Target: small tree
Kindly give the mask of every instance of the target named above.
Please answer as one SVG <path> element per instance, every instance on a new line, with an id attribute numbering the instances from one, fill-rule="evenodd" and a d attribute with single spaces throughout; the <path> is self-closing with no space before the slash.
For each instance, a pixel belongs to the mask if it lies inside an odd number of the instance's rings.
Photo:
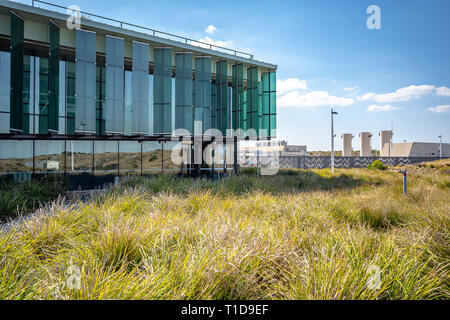
<path id="1" fill-rule="evenodd" d="M 384 164 L 384 163 L 379 160 L 375 160 L 373 163 L 368 165 L 368 169 L 377 170 L 387 170 L 388 168 L 388 166 Z"/>

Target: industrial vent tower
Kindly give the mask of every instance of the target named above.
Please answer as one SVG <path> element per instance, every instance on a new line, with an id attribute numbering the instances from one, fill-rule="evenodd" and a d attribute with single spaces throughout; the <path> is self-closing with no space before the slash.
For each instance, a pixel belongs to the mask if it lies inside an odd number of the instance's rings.
<path id="1" fill-rule="evenodd" d="M 372 134 L 369 132 L 362 132 L 359 134 L 360 140 L 360 156 L 365 157 L 373 156 L 372 155 L 371 140 Z"/>
<path id="2" fill-rule="evenodd" d="M 380 140 L 380 156 L 383 157 L 390 157 L 392 153 L 392 144 L 391 144 L 393 133 L 390 129 L 389 131 L 381 131 L 379 132 Z"/>
<path id="3" fill-rule="evenodd" d="M 352 134 L 348 133 L 341 135 L 343 148 L 342 155 L 346 157 L 351 156 L 353 155 L 352 140 L 354 137 Z"/>

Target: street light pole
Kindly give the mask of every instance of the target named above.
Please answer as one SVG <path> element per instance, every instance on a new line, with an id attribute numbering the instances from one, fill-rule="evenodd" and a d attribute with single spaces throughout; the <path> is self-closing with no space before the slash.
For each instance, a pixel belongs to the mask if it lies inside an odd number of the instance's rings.
<path id="1" fill-rule="evenodd" d="M 337 112 L 333 111 L 333 108 L 331 108 L 331 171 L 334 172 L 334 165 L 335 167 L 334 160 L 334 136 L 335 138 L 334 130 L 334 126 L 333 117 L 335 114 L 339 114 Z"/>
<path id="2" fill-rule="evenodd" d="M 442 157 L 442 135 L 439 136 L 440 142 L 440 150 L 439 148 L 440 152 L 440 154 L 439 152 L 440 156 L 440 160 Z"/>

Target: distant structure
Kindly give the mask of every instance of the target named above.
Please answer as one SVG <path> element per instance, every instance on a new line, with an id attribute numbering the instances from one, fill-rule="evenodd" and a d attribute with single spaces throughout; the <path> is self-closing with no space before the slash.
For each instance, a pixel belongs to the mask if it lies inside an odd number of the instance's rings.
<path id="1" fill-rule="evenodd" d="M 404 143 L 393 143 L 391 154 L 391 156 L 396 157 L 440 157 L 440 143 L 412 142 L 406 142 Z M 446 143 L 442 143 L 442 157 L 450 157 L 450 144 Z"/>
<path id="2" fill-rule="evenodd" d="M 362 132 L 359 134 L 360 140 L 360 156 L 363 157 L 367 157 L 372 156 L 372 152 L 371 141 L 372 134 L 369 132 Z"/>
<path id="3" fill-rule="evenodd" d="M 305 145 L 289 145 L 288 146 L 287 141 L 281 141 L 281 143 L 282 147 L 280 156 L 306 156 L 307 154 L 307 146 Z"/>
<path id="4" fill-rule="evenodd" d="M 343 148 L 342 155 L 343 156 L 347 157 L 348 156 L 353 156 L 352 139 L 353 141 L 354 136 L 350 133 L 345 133 L 341 135 Z"/>
<path id="5" fill-rule="evenodd" d="M 390 130 L 386 131 L 381 131 L 379 132 L 380 140 L 380 156 L 383 157 L 390 157 L 392 153 L 392 140 L 393 132 Z"/>

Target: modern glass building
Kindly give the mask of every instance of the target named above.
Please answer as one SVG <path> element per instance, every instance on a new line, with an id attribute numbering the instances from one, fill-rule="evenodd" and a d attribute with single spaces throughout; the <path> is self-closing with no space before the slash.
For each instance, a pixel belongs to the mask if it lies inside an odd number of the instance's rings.
<path id="1" fill-rule="evenodd" d="M 35 174 L 53 172 L 75 175 L 84 173 L 94 176 L 105 174 L 142 174 L 167 170 L 180 170 L 180 165 L 172 163 L 170 156 L 171 149 L 180 142 L 173 140 L 173 131 L 182 129 L 185 150 L 192 153 L 194 134 L 204 142 L 211 142 L 212 129 L 217 129 L 226 137 L 221 143 L 230 139 L 272 139 L 276 135 L 276 65 L 255 60 L 252 55 L 237 51 L 213 46 L 189 39 L 90 14 L 82 14 L 80 28 L 68 28 L 66 8 L 34 2 L 41 7 L 0 0 L 0 174 Z"/>

